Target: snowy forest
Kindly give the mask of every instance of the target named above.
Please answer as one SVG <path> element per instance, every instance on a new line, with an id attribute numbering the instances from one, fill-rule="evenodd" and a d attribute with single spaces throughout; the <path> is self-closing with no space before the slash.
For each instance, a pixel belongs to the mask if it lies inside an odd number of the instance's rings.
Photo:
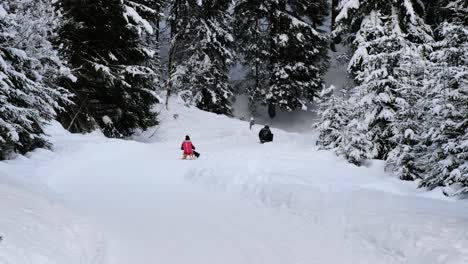
<path id="1" fill-rule="evenodd" d="M 160 124 L 154 105 L 167 103 L 170 96 L 179 95 L 185 103 L 216 114 L 233 116 L 233 100 L 241 93 L 248 96 L 253 112 L 256 105 L 264 105 L 273 120 L 277 111 L 311 111 L 310 104 L 317 113 L 317 119 L 309 121 L 318 134 L 317 143 L 321 149 L 330 151 L 357 166 L 366 166 L 369 160 L 384 160 L 387 170 L 406 181 L 417 181 L 419 186 L 430 190 L 443 185 L 448 196 L 468 195 L 468 2 L 464 0 L 160 0 L 2 0 L 0 4 L 0 160 L 10 159 L 38 148 L 53 148 L 43 129 L 55 119 L 72 133 L 84 133 L 99 130 L 109 138 L 125 138 Z M 347 78 L 353 81 L 351 86 L 325 85 L 324 77 L 331 59 L 347 65 Z M 238 64 L 247 71 L 241 80 L 232 80 L 231 71 Z"/>

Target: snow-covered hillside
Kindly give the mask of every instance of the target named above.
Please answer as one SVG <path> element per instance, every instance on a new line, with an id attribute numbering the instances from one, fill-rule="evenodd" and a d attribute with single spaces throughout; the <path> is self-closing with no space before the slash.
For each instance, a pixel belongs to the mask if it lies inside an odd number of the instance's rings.
<path id="1" fill-rule="evenodd" d="M 369 167 L 356 167 L 330 153 L 316 150 L 314 135 L 291 133 L 274 128 L 274 143 L 259 145 L 257 137 L 260 124 L 250 131 L 246 122 L 185 107 L 178 103 L 171 103 L 169 110 L 160 109 L 161 126 L 156 130 L 149 130 L 129 141 L 108 139 L 97 133 L 86 135 L 71 135 L 56 124 L 50 127 L 48 132 L 55 147 L 54 152 L 39 150 L 24 158 L 0 163 L 0 183 L 1 207 L 0 231 L 4 238 L 0 245 L 0 263 L 48 263 L 52 264 L 75 263 L 123 264 L 134 263 L 258 263 L 281 264 L 318 263 L 322 264 L 363 263 L 457 264 L 468 263 L 468 202 L 446 199 L 438 190 L 427 192 L 415 189 L 415 183 L 405 183 L 386 175 L 380 162 L 375 162 Z M 99 239 L 84 236 L 90 229 L 76 229 L 74 219 L 47 201 L 59 203 L 85 218 L 105 239 L 105 247 L 101 246 Z M 180 144 L 187 133 L 202 156 L 196 161 L 180 160 Z M 17 196 L 13 184 L 27 193 L 35 192 L 48 199 Z M 89 260 L 90 252 L 94 252 L 94 259 Z"/>

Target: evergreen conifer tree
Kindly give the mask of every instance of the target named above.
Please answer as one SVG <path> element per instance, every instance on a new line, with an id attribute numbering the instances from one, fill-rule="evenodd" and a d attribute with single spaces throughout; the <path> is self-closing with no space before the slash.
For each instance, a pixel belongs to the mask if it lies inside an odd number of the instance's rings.
<path id="1" fill-rule="evenodd" d="M 251 106 L 255 106 L 255 102 L 261 98 L 261 93 L 267 89 L 269 83 L 270 75 L 268 69 L 268 65 L 271 55 L 269 37 L 269 26 L 266 19 L 268 15 L 269 1 L 251 0 L 241 0 L 237 2 L 234 11 L 234 29 L 237 51 L 241 56 L 240 61 L 249 67 L 249 71 L 246 78 L 247 86 L 247 92 Z"/>
<path id="2" fill-rule="evenodd" d="M 349 121 L 349 123 L 345 126 L 340 143 L 338 155 L 343 155 L 350 163 L 360 166 L 365 163 L 365 161 L 371 158 L 372 145 L 366 136 L 366 128 L 365 123 L 358 119 L 354 118 Z"/>
<path id="3" fill-rule="evenodd" d="M 317 94 L 322 87 L 321 77 L 324 67 L 327 43 L 325 34 L 318 29 L 326 13 L 327 1 L 284 0 L 266 1 L 251 1 L 245 0 L 239 2 L 235 10 L 236 22 L 236 28 L 241 29 L 237 31 L 237 38 L 242 44 L 241 52 L 253 71 L 253 83 L 249 88 L 251 100 L 258 101 L 269 107 L 269 116 L 274 118 L 277 107 L 289 111 L 304 108 Z"/>
<path id="4" fill-rule="evenodd" d="M 24 153 L 38 147 L 44 147 L 49 145 L 44 136 L 44 126 L 55 117 L 57 111 L 61 111 L 63 105 L 69 103 L 68 99 L 70 95 L 67 91 L 53 84 L 55 79 L 69 75 L 69 70 L 65 67 L 48 39 L 53 37 L 52 31 L 57 22 L 58 17 L 49 1 L 26 0 L 18 2 L 0 3 L 0 159 L 8 158 L 13 153 Z"/>
<path id="5" fill-rule="evenodd" d="M 154 29 L 150 23 L 139 14 L 157 14 L 156 10 L 135 1 L 107 0 L 86 0 L 80 1 L 64 0 L 60 2 L 60 7 L 66 15 L 66 22 L 60 32 L 61 41 L 63 45 L 62 54 L 67 58 L 74 69 L 74 73 L 78 78 L 77 82 L 68 85 L 76 95 L 74 99 L 75 106 L 69 110 L 67 115 L 62 116 L 61 120 L 71 131 L 86 131 L 99 126 L 108 137 L 121 137 L 128 136 L 137 129 L 145 129 L 156 124 L 156 114 L 152 110 L 153 104 L 159 102 L 154 90 L 158 87 L 157 80 L 158 76 L 152 63 L 155 52 L 152 47 L 145 42 L 147 36 L 155 34 Z"/>
<path id="6" fill-rule="evenodd" d="M 397 102 L 398 108 L 395 117 L 393 136 L 391 140 L 396 144 L 396 147 L 390 151 L 386 164 L 389 169 L 393 170 L 400 179 L 405 180 L 414 180 L 422 177 L 424 173 L 424 165 L 422 158 L 426 151 L 425 142 L 423 138 L 424 132 L 424 126 L 427 112 L 423 111 L 425 100 L 425 95 L 423 91 L 424 81 L 425 76 L 424 72 L 426 64 L 426 55 L 420 47 L 425 47 L 423 46 L 412 45 L 407 47 L 400 56 L 400 62 L 396 69 L 402 85 L 397 88 L 400 97 Z"/>
<path id="7" fill-rule="evenodd" d="M 306 18 L 310 16 L 309 10 L 310 4 L 306 1 L 293 1 L 279 0 L 271 2 L 270 18 L 271 28 L 271 52 L 270 65 L 271 77 L 268 89 L 262 93 L 262 97 L 265 103 L 272 107 L 278 107 L 285 110 L 290 111 L 298 109 L 306 109 L 307 103 L 314 98 L 322 87 L 321 75 L 323 70 L 322 65 L 327 45 L 325 35 L 310 23 Z"/>
<path id="8" fill-rule="evenodd" d="M 404 109 L 406 105 L 411 105 L 419 100 L 414 90 L 422 87 L 418 87 L 416 82 L 409 82 L 421 77 L 416 75 L 413 79 L 405 78 L 406 74 L 400 66 L 420 56 L 418 52 L 405 54 L 405 50 L 416 50 L 415 47 L 423 43 L 432 41 L 430 28 L 423 22 L 420 12 L 424 9 L 420 2 L 415 2 L 408 0 L 384 2 L 380 1 L 359 1 L 345 0 L 340 3 L 341 11 L 337 17 L 337 26 L 334 34 L 342 36 L 345 40 L 352 42 L 355 51 L 348 68 L 356 83 L 355 91 L 351 93 L 361 110 L 351 123 L 364 120 L 366 138 L 372 147 L 368 157 L 387 160 L 389 153 L 401 142 L 402 128 L 409 125 L 407 122 L 411 112 Z"/>
<path id="9" fill-rule="evenodd" d="M 349 119 L 350 113 L 343 95 L 338 95 L 335 87 L 332 84 L 331 86 L 321 91 L 318 98 L 320 120 L 317 127 L 319 132 L 319 138 L 317 143 L 323 149 L 332 150 L 339 154 L 343 151 L 340 148 L 343 133 Z"/>
<path id="10" fill-rule="evenodd" d="M 172 34 L 170 60 L 170 89 L 181 92 L 185 101 L 203 110 L 220 114 L 232 115 L 230 99 L 232 95 L 232 89 L 228 81 L 228 72 L 234 58 L 232 49 L 233 41 L 230 25 L 230 18 L 228 11 L 230 0 L 218 0 L 194 1 L 174 0 L 171 9 L 171 28 Z"/>
<path id="11" fill-rule="evenodd" d="M 442 23 L 436 30 L 438 40 L 434 45 L 434 51 L 430 54 L 431 64 L 428 74 L 432 77 L 426 88 L 429 101 L 429 121 L 426 125 L 428 130 L 427 136 L 429 142 L 426 167 L 426 176 L 420 184 L 431 189 L 440 186 L 451 186 L 450 195 L 467 194 L 468 190 L 468 33 L 466 17 L 468 16 L 468 3 L 461 1 L 448 1 L 445 12 L 451 12 L 450 19 Z"/>
<path id="12" fill-rule="evenodd" d="M 144 65 L 152 69 L 155 74 L 154 84 L 157 91 L 162 89 L 162 82 L 161 77 L 163 69 L 162 68 L 160 56 L 160 35 L 161 33 L 160 24 L 164 17 L 163 13 L 166 2 L 165 0 L 133 0 L 125 2 L 128 6 L 132 7 L 140 16 L 148 22 L 152 29 L 153 33 L 149 34 L 142 32 L 139 44 L 142 49 L 147 55 Z"/>

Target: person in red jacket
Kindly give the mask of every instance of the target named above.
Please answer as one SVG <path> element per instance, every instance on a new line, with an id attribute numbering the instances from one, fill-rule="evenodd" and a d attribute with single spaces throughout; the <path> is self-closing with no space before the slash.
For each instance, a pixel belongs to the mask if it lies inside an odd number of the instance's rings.
<path id="1" fill-rule="evenodd" d="M 190 140 L 190 137 L 187 135 L 186 134 L 185 141 L 182 143 L 181 150 L 183 150 L 183 155 L 182 159 L 187 159 L 187 157 L 191 159 L 194 159 L 194 150 L 196 149 L 195 147 Z"/>

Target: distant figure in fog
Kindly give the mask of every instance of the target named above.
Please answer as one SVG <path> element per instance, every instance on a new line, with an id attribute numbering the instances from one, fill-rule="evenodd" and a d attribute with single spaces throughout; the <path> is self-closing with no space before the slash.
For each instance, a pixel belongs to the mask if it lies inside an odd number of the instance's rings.
<path id="1" fill-rule="evenodd" d="M 250 120 L 250 131 L 255 124 L 255 122 L 254 117 L 251 117 Z"/>

